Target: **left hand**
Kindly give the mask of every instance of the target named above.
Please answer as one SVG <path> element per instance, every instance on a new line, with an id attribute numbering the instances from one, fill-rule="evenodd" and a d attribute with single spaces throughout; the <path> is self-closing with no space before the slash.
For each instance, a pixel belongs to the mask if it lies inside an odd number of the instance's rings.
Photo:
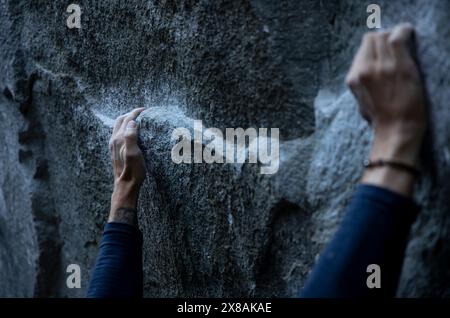
<path id="1" fill-rule="evenodd" d="M 123 217 L 124 211 L 130 211 L 136 209 L 139 190 L 145 178 L 146 174 L 145 162 L 141 151 L 137 144 L 138 134 L 138 126 L 135 120 L 145 108 L 137 108 L 130 112 L 117 118 L 111 139 L 109 145 L 114 173 L 114 191 L 112 196 L 109 222 L 116 222 L 130 223 L 127 217 Z"/>

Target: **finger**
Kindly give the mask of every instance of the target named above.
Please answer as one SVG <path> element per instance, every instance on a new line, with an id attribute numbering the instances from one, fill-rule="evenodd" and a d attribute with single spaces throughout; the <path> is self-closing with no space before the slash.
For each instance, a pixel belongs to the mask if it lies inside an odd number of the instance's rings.
<path id="1" fill-rule="evenodd" d="M 388 39 L 388 42 L 391 50 L 396 59 L 401 60 L 407 58 L 411 56 L 409 49 L 410 42 L 412 38 L 415 31 L 413 26 L 409 23 L 405 23 L 397 26 L 393 29 Z"/>
<path id="2" fill-rule="evenodd" d="M 376 48 L 375 43 L 376 33 L 372 32 L 370 33 L 366 33 L 363 38 L 362 42 L 358 51 L 355 57 L 355 61 L 368 62 L 372 61 L 372 60 L 376 59 Z"/>
<path id="3" fill-rule="evenodd" d="M 121 131 L 124 132 L 127 126 L 130 121 L 135 121 L 137 118 L 145 109 L 144 107 L 140 107 L 142 108 L 137 108 L 132 111 L 129 113 L 127 115 L 123 121 L 121 127 Z"/>
<path id="4" fill-rule="evenodd" d="M 113 135 L 119 130 L 122 125 L 123 121 L 125 118 L 127 114 L 119 116 L 116 120 L 115 123 L 113 130 Z"/>
<path id="5" fill-rule="evenodd" d="M 380 32 L 375 38 L 376 54 L 378 62 L 379 61 L 384 62 L 391 58 L 391 53 L 388 47 L 388 46 L 387 42 L 390 34 L 389 32 Z"/>
<path id="6" fill-rule="evenodd" d="M 347 79 L 353 82 L 357 80 L 359 76 L 361 69 L 373 64 L 375 60 L 376 56 L 375 51 L 375 33 L 371 32 L 372 33 L 366 33 L 363 38 L 361 45 L 356 54 L 351 67 L 347 76 Z"/>
<path id="7" fill-rule="evenodd" d="M 369 124 L 371 123 L 372 111 L 373 109 L 371 99 L 365 86 L 361 85 L 363 86 L 360 86 L 356 89 L 352 89 L 352 91 L 356 98 L 358 102 L 358 108 L 361 115 Z"/>
<path id="8" fill-rule="evenodd" d="M 138 126 L 135 120 L 130 120 L 125 128 L 124 135 L 125 140 L 125 144 L 128 146 L 135 145 L 137 144 L 138 130 Z"/>

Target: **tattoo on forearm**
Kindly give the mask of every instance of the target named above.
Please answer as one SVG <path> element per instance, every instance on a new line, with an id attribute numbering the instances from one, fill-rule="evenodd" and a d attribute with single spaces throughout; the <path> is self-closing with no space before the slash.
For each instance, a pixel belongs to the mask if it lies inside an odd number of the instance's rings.
<path id="1" fill-rule="evenodd" d="M 137 227 L 138 224 L 137 219 L 137 212 L 135 209 L 125 208 L 117 208 L 112 214 L 110 218 L 110 221 L 129 224 Z"/>

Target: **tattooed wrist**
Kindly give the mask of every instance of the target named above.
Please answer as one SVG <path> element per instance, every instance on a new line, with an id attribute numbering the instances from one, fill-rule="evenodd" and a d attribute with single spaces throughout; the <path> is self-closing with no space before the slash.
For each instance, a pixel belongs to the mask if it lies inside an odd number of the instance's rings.
<path id="1" fill-rule="evenodd" d="M 119 208 L 112 210 L 109 217 L 108 222 L 115 222 L 129 224 L 137 227 L 138 226 L 137 217 L 137 213 L 136 209 L 127 208 L 123 207 L 119 207 Z"/>

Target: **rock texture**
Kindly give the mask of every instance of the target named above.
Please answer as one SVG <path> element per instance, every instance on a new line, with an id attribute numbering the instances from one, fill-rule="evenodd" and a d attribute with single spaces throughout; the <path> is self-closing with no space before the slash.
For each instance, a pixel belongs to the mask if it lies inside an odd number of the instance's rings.
<path id="1" fill-rule="evenodd" d="M 140 222 L 144 237 L 145 297 L 200 296 L 295 296 L 322 248 L 334 233 L 361 172 L 361 165 L 370 144 L 370 132 L 357 113 L 354 100 L 342 82 L 366 26 L 366 3 L 354 0 L 295 0 L 103 1 L 73 0 L 82 8 L 81 29 L 67 29 L 67 1 L 0 0 L 0 141 L 0 296 L 74 297 L 84 295 L 109 206 L 112 178 L 107 145 L 114 118 L 134 107 L 148 107 L 141 119 L 140 144 L 144 152 L 149 175 L 140 195 Z M 449 75 L 450 37 L 450 1 L 424 1 L 380 1 L 383 28 L 401 21 L 412 21 L 417 27 L 418 56 L 424 73 L 431 106 L 430 121 L 432 125 L 424 150 L 425 173 L 418 186 L 416 200 L 424 207 L 412 230 L 399 289 L 399 296 L 450 296 L 450 185 Z M 259 166 L 252 164 L 173 164 L 170 158 L 172 128 L 191 127 L 194 119 L 202 119 L 205 127 L 279 127 L 281 136 L 280 170 L 273 176 L 259 174 Z M 82 289 L 68 289 L 65 284 L 67 265 L 79 263 L 82 273 Z"/>

